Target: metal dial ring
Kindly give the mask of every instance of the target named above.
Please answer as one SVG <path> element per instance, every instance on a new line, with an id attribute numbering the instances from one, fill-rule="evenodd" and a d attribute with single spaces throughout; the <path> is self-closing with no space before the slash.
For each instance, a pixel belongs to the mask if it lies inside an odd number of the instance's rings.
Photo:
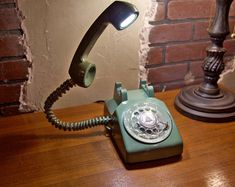
<path id="1" fill-rule="evenodd" d="M 161 109 L 157 104 L 150 102 L 144 101 L 146 102 L 140 102 L 136 104 L 135 104 L 126 111 L 123 118 L 124 126 L 128 133 L 134 138 L 144 143 L 156 143 L 160 142 L 164 140 L 170 135 L 172 128 L 172 121 L 168 112 L 164 110 Z"/>

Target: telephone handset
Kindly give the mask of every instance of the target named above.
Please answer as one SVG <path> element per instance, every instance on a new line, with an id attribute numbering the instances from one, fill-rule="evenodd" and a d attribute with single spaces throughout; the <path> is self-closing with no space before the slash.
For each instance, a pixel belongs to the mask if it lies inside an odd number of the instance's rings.
<path id="1" fill-rule="evenodd" d="M 138 16 L 138 11 L 132 4 L 121 1 L 115 1 L 99 16 L 91 26 L 83 38 L 74 55 L 69 71 L 71 79 L 67 80 L 51 93 L 45 102 L 44 111 L 49 122 L 57 128 L 65 130 L 80 130 L 93 127 L 99 125 L 104 125 L 109 132 L 112 139 L 119 151 L 123 160 L 127 163 L 132 163 L 158 159 L 165 158 L 181 154 L 183 150 L 183 145 L 182 140 L 172 117 L 165 104 L 154 97 L 154 91 L 152 86 L 148 86 L 146 81 L 140 80 L 139 89 L 127 91 L 119 81 L 115 83 L 114 95 L 112 99 L 105 101 L 105 106 L 107 115 L 94 118 L 78 122 L 64 122 L 57 118 L 51 109 L 54 103 L 65 93 L 71 88 L 77 85 L 82 87 L 86 87 L 90 86 L 94 78 L 96 70 L 95 65 L 87 62 L 87 57 L 95 42 L 109 22 L 118 30 L 126 29 Z"/>

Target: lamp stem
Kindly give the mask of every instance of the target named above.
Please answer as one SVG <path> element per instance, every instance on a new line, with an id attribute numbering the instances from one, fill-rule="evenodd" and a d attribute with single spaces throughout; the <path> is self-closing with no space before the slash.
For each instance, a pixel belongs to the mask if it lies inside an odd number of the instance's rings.
<path id="1" fill-rule="evenodd" d="M 217 83 L 220 75 L 221 73 L 224 69 L 224 64 L 223 59 L 225 52 L 226 54 L 226 50 L 227 49 L 223 48 L 223 43 L 226 37 L 229 33 L 229 28 L 228 19 L 229 11 L 231 4 L 233 0 L 216 0 L 216 14 L 213 22 L 208 32 L 212 43 L 206 50 L 207 52 L 207 56 L 204 60 L 204 62 L 202 66 L 202 68 L 204 72 L 204 81 L 200 86 L 197 92 L 197 93 L 201 95 L 206 94 L 207 96 L 220 94 L 220 90 Z"/>

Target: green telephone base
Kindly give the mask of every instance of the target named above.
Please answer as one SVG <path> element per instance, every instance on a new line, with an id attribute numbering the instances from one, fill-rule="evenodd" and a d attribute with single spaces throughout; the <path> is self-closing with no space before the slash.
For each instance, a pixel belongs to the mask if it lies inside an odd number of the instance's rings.
<path id="1" fill-rule="evenodd" d="M 127 163 L 133 163 L 153 160 L 171 157 L 172 156 L 180 155 L 183 150 L 183 143 L 181 137 L 173 119 L 165 104 L 154 97 L 154 91 L 152 86 L 148 86 L 146 82 L 141 80 L 140 83 L 139 89 L 127 91 L 126 89 L 122 88 L 122 84 L 119 82 L 115 83 L 114 96 L 113 98 L 106 101 L 106 109 L 108 113 L 115 116 L 117 120 L 117 122 L 111 126 L 111 137 L 119 150 L 122 158 Z"/>

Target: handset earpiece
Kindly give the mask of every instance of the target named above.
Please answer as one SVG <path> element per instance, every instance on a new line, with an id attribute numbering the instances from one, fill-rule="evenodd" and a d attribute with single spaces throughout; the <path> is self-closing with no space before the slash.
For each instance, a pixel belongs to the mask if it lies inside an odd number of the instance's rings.
<path id="1" fill-rule="evenodd" d="M 69 73 L 74 83 L 75 83 L 79 86 L 86 88 L 90 86 L 94 80 L 96 72 L 96 68 L 95 64 L 89 63 L 88 61 L 84 61 L 80 63 L 72 63 L 69 70 Z"/>

